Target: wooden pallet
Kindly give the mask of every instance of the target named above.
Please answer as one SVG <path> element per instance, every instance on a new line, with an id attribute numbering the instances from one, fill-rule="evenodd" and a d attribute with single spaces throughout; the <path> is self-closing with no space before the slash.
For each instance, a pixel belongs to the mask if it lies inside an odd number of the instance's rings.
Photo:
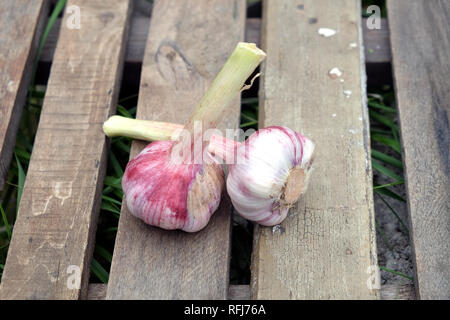
<path id="1" fill-rule="evenodd" d="M 414 298 L 411 286 L 368 288 L 369 268 L 377 265 L 372 188 L 369 127 L 366 100 L 366 66 L 389 64 L 392 56 L 399 105 L 416 263 L 416 289 L 420 298 L 449 298 L 449 201 L 448 142 L 449 86 L 444 77 L 450 71 L 446 53 L 450 31 L 445 21 L 449 2 L 416 0 L 410 11 L 400 10 L 405 4 L 389 3 L 390 36 L 386 27 L 379 33 L 365 29 L 358 0 L 304 0 L 300 7 L 297 1 L 264 1 L 263 19 L 246 19 L 246 0 L 155 0 L 151 18 L 132 14 L 133 0 L 69 0 L 66 6 L 79 5 L 83 17 L 81 29 L 68 29 L 66 14 L 59 23 L 61 31 L 50 33 L 41 61 L 53 62 L 38 130 L 0 288 L 0 299 L 373 299 Z M 286 125 L 309 136 L 317 143 L 317 161 L 309 190 L 282 224 L 284 232 L 273 232 L 270 228 L 256 227 L 252 260 L 252 278 L 250 286 L 229 286 L 231 230 L 231 204 L 226 196 L 206 229 L 194 234 L 167 231 L 147 226 L 131 216 L 126 207 L 122 207 L 109 281 L 107 285 L 88 284 L 89 273 L 109 144 L 102 131 L 102 122 L 115 112 L 124 63 L 142 63 L 137 118 L 183 123 L 238 42 L 245 39 L 258 43 L 267 53 L 260 84 L 260 126 Z M 8 167 L 30 76 L 30 68 L 47 14 L 48 1 L 3 0 L 0 4 L 0 14 L 8 13 L 8 19 L 0 20 L 0 33 L 1 173 L 3 178 Z M 220 129 L 238 127 L 240 102 L 237 98 L 228 116 L 223 119 Z M 11 21 L 23 23 L 21 47 L 15 47 L 18 35 L 10 29 Z M 433 29 L 433 37 L 424 37 L 427 50 L 410 36 Z M 328 71 L 336 66 L 344 70 L 343 83 L 329 78 Z M 318 27 L 335 28 L 339 33 L 329 38 L 319 36 Z M 80 273 L 80 286 L 67 285 L 73 270 Z M 146 144 L 135 141 L 130 156 L 135 156 Z M 423 26 L 406 27 L 402 21 L 420 20 Z M 420 128 L 422 142 L 418 144 L 414 138 Z M 423 117 L 419 113 L 425 105 L 430 111 Z M 414 73 L 427 74 L 429 78 L 420 78 Z"/>

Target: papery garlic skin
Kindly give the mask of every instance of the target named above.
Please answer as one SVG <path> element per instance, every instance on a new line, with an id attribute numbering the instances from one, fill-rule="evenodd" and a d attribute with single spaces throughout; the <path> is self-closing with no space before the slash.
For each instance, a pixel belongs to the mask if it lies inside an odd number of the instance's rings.
<path id="1" fill-rule="evenodd" d="M 230 172 L 227 179 L 227 191 L 236 210 L 245 218 L 266 226 L 272 226 L 281 223 L 286 217 L 289 210 L 306 190 L 308 182 L 315 147 L 311 140 L 287 127 L 273 126 L 258 130 L 253 134 L 243 144 L 236 144 L 237 164 L 230 164 Z"/>
<path id="2" fill-rule="evenodd" d="M 222 167 L 218 164 L 212 161 L 202 164 L 175 164 L 170 161 L 171 151 L 174 141 L 158 141 L 150 144 L 136 157 L 128 163 L 122 181 L 122 187 L 125 194 L 127 206 L 131 213 L 148 224 L 169 230 L 180 229 L 187 232 L 195 232 L 204 228 L 209 221 L 212 214 L 218 208 L 224 183 L 224 175 Z"/>

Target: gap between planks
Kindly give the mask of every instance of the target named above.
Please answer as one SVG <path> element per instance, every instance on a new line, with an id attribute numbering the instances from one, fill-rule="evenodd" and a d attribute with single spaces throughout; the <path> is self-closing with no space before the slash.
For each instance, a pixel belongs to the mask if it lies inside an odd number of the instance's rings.
<path id="1" fill-rule="evenodd" d="M 381 29 L 368 30 L 365 17 L 362 22 L 366 63 L 382 69 L 382 64 L 390 63 L 391 59 L 391 55 L 389 37 L 389 31 L 387 19 L 381 18 Z M 130 33 L 125 60 L 128 63 L 141 63 L 144 55 L 145 46 L 151 18 L 143 16 L 133 16 L 131 22 Z M 58 37 L 58 31 L 62 19 L 58 19 L 49 34 L 41 56 L 41 62 L 51 62 Z M 261 18 L 246 18 L 245 41 L 255 43 L 260 47 L 261 27 Z"/>

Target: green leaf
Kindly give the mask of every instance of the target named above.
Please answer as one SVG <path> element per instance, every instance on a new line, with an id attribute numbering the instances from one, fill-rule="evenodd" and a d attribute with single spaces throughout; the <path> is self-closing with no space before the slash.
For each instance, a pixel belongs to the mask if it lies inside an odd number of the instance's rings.
<path id="1" fill-rule="evenodd" d="M 113 142 L 113 145 L 123 151 L 124 153 L 129 154 L 130 152 L 131 147 L 130 144 L 127 144 L 123 143 L 123 139 L 121 139 Z"/>
<path id="2" fill-rule="evenodd" d="M 111 227 L 109 228 L 108 228 L 102 231 L 104 233 L 117 232 L 118 228 L 119 227 Z"/>
<path id="3" fill-rule="evenodd" d="M 123 98 L 119 100 L 119 103 L 122 103 L 128 100 L 138 97 L 138 94 L 134 94 Z"/>
<path id="4" fill-rule="evenodd" d="M 0 209 L 2 217 L 5 227 L 7 235 L 9 240 L 11 240 L 11 236 L 12 236 L 10 227 L 8 221 L 8 220 L 4 211 L 2 204 L 0 202 Z"/>
<path id="5" fill-rule="evenodd" d="M 109 202 L 116 204 L 118 204 L 120 207 L 122 204 L 121 202 L 117 200 L 112 198 L 105 195 L 102 195 L 102 199 Z"/>
<path id="6" fill-rule="evenodd" d="M 29 162 L 30 158 L 31 158 L 31 154 L 27 151 L 20 148 L 16 146 L 14 151 L 16 155 L 27 162 Z"/>
<path id="7" fill-rule="evenodd" d="M 368 104 L 369 106 L 375 108 L 391 113 L 397 113 L 397 112 L 394 108 L 388 107 L 384 105 L 374 102 L 370 100 L 369 99 Z"/>
<path id="8" fill-rule="evenodd" d="M 403 181 L 403 178 L 384 166 L 376 160 L 372 159 L 372 164 L 374 169 L 386 176 L 394 179 L 397 181 Z"/>
<path id="9" fill-rule="evenodd" d="M 19 209 L 20 201 L 22 194 L 25 181 L 25 173 L 18 158 L 16 154 L 15 154 L 18 170 L 18 191 L 17 196 L 16 213 L 17 213 Z"/>
<path id="10" fill-rule="evenodd" d="M 388 189 L 384 188 L 380 189 L 374 189 L 375 192 L 379 194 L 388 196 L 394 199 L 404 202 L 406 202 L 406 200 L 402 197 L 396 193 Z M 380 186 L 375 183 L 374 184 L 375 188 L 377 186 Z"/>
<path id="11" fill-rule="evenodd" d="M 241 128 L 252 126 L 258 124 L 258 121 L 250 121 L 252 122 L 247 122 L 240 125 Z"/>
<path id="12" fill-rule="evenodd" d="M 104 181 L 104 184 L 108 186 L 110 186 L 117 189 L 122 190 L 121 183 L 122 178 L 119 178 L 111 176 L 107 176 Z"/>
<path id="13" fill-rule="evenodd" d="M 379 134 L 372 134 L 371 137 L 371 139 L 378 142 L 388 146 L 400 154 L 401 154 L 401 146 L 399 142 L 387 136 Z"/>
<path id="14" fill-rule="evenodd" d="M 109 279 L 109 274 L 101 265 L 96 259 L 93 259 L 91 265 L 91 270 L 100 281 L 104 283 L 107 283 Z"/>
<path id="15" fill-rule="evenodd" d="M 117 159 L 115 155 L 111 151 L 109 159 L 117 176 L 123 176 L 124 173 L 122 168 L 121 168 L 120 164 Z"/>
<path id="16" fill-rule="evenodd" d="M 414 278 L 406 275 L 397 271 L 389 269 L 383 266 L 379 266 L 380 270 L 386 271 L 399 276 L 403 277 L 412 281 L 414 280 Z"/>
<path id="17" fill-rule="evenodd" d="M 251 97 L 249 98 L 245 98 L 241 99 L 241 104 L 257 104 L 258 102 L 258 97 Z"/>
<path id="18" fill-rule="evenodd" d="M 377 230 L 380 234 L 382 238 L 389 250 L 393 253 L 393 250 L 391 245 L 388 239 L 384 233 L 382 229 L 377 220 L 376 218 L 375 220 L 376 228 Z"/>
<path id="19" fill-rule="evenodd" d="M 373 189 L 376 190 L 374 189 L 379 189 L 391 187 L 397 185 L 405 184 L 404 183 L 403 179 L 402 181 L 398 181 L 391 183 L 382 185 L 374 186 Z"/>
<path id="20" fill-rule="evenodd" d="M 244 118 L 249 121 L 257 122 L 257 120 L 253 115 L 252 116 L 250 112 L 243 112 L 245 111 L 241 112 L 241 118 Z"/>
<path id="21" fill-rule="evenodd" d="M 95 253 L 102 257 L 106 260 L 111 263 L 112 261 L 112 257 L 111 253 L 109 253 L 106 249 L 101 246 L 97 244 L 95 247 Z"/>
<path id="22" fill-rule="evenodd" d="M 392 129 L 398 131 L 398 126 L 395 124 L 393 120 L 387 117 L 372 110 L 369 110 L 369 112 L 370 118 Z"/>
<path id="23" fill-rule="evenodd" d="M 127 109 L 120 105 L 118 105 L 117 108 L 118 114 L 119 112 L 122 116 L 130 118 L 134 118 L 133 117 L 129 112 Z"/>
<path id="24" fill-rule="evenodd" d="M 372 157 L 383 162 L 393 166 L 399 168 L 403 169 L 403 165 L 401 161 L 391 156 L 385 154 L 377 150 L 373 149 L 371 151 Z"/>
<path id="25" fill-rule="evenodd" d="M 111 204 L 107 202 L 102 202 L 101 207 L 102 210 L 108 211 L 114 214 L 115 217 L 118 218 L 120 217 L 120 211 Z"/>
<path id="26" fill-rule="evenodd" d="M 403 221 L 398 214 L 392 207 L 383 197 L 381 194 L 377 194 L 379 197 L 384 203 L 391 211 L 400 223 L 405 230 L 408 236 L 409 236 L 409 229 Z"/>

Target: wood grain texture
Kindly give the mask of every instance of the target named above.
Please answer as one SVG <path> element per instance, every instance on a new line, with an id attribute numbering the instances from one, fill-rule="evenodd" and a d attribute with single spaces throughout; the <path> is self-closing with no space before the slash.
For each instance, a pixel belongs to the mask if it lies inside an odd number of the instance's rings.
<path id="1" fill-rule="evenodd" d="M 106 164 L 106 142 L 101 125 L 115 110 L 121 74 L 130 9 L 129 1 L 112 0 L 105 3 L 99 0 L 69 0 L 66 6 L 79 5 L 81 12 L 81 29 L 69 29 L 64 21 L 55 55 L 27 176 L 2 279 L 1 299 L 77 299 L 86 297 L 92 252 Z M 77 273 L 72 268 L 78 268 L 81 281 L 79 289 L 68 285 Z"/>
<path id="2" fill-rule="evenodd" d="M 410 284 L 401 284 L 397 285 L 381 285 L 381 300 L 415 300 L 414 286 Z M 251 291 L 249 285 L 230 285 L 229 287 L 228 300 L 250 300 L 251 296 Z M 93 283 L 89 284 L 88 295 L 88 300 L 104 300 L 106 297 L 106 293 L 107 285 L 105 284 Z"/>
<path id="3" fill-rule="evenodd" d="M 49 2 L 44 0 L 29 1 L 25 0 L 1 0 L 0 5 L 0 117 L 0 190 L 3 189 L 5 176 L 7 175 L 16 139 L 16 135 L 26 98 L 27 91 L 31 78 L 33 64 L 48 12 Z"/>
<path id="4" fill-rule="evenodd" d="M 392 58 L 391 54 L 389 38 L 389 29 L 388 20 L 382 17 L 380 21 L 380 29 L 369 29 L 367 25 L 367 20 L 365 17 L 362 22 L 363 32 L 363 39 L 364 43 L 365 55 L 366 62 L 377 64 L 390 62 Z"/>
<path id="5" fill-rule="evenodd" d="M 422 299 L 450 299 L 450 139 L 449 121 L 450 111 L 450 83 L 448 79 L 450 72 L 450 26 L 448 19 L 450 12 L 450 1 L 429 1 L 416 0 L 412 1 L 388 1 L 388 14 L 390 21 L 393 68 L 403 147 L 403 154 L 411 227 L 411 237 L 415 253 L 415 285 L 418 297 Z"/>
<path id="6" fill-rule="evenodd" d="M 381 30 L 369 30 L 365 23 L 365 19 L 363 19 L 363 25 L 364 45 L 366 53 L 366 64 L 377 66 L 383 64 L 390 63 L 391 59 L 389 37 L 389 31 L 386 19 L 382 18 L 381 26 Z M 125 61 L 128 63 L 142 63 L 144 55 L 146 41 L 149 28 L 150 18 L 136 13 L 132 18 L 130 30 L 130 34 Z M 245 41 L 247 42 L 256 43 L 258 47 L 260 46 L 261 28 L 261 18 L 246 18 Z M 59 18 L 55 23 L 55 28 L 50 32 L 43 50 L 41 57 L 41 62 L 51 62 L 58 37 L 58 26 L 61 22 Z"/>
<path id="7" fill-rule="evenodd" d="M 315 164 L 308 190 L 282 224 L 284 232 L 272 232 L 272 228 L 256 227 L 252 264 L 252 297 L 258 299 L 372 299 L 379 297 L 378 290 L 370 290 L 366 284 L 369 278 L 368 267 L 377 265 L 368 120 L 366 101 L 364 63 L 360 17 L 361 13 L 360 1 L 354 0 L 337 1 L 331 0 L 316 1 L 304 0 L 302 9 L 298 9 L 297 1 L 264 1 L 262 44 L 267 54 L 260 86 L 260 126 L 283 125 L 303 133 L 316 143 Z M 322 38 L 317 31 L 321 26 L 338 30 L 334 36 Z M 331 78 L 327 72 L 336 67 L 343 71 L 343 82 Z M 348 97 L 344 93 L 345 89 L 351 91 Z M 311 23 L 313 17 L 319 23 Z"/>
<path id="8" fill-rule="evenodd" d="M 143 65 L 138 105 L 137 118 L 186 123 L 191 113 L 200 101 L 207 88 L 228 58 L 238 42 L 244 38 L 245 8 L 245 0 L 188 0 L 154 1 L 149 34 Z M 199 232 L 191 234 L 180 231 L 168 231 L 146 225 L 130 214 L 125 205 L 122 206 L 107 293 L 107 299 L 226 299 L 228 292 L 230 248 L 230 228 L 231 207 L 228 198 L 224 195 L 221 205 L 214 215 L 206 228 Z M 239 110 L 240 103 L 238 97 L 231 110 L 222 121 L 220 128 L 236 128 L 238 124 Z M 133 142 L 131 157 L 135 156 L 146 144 Z"/>

